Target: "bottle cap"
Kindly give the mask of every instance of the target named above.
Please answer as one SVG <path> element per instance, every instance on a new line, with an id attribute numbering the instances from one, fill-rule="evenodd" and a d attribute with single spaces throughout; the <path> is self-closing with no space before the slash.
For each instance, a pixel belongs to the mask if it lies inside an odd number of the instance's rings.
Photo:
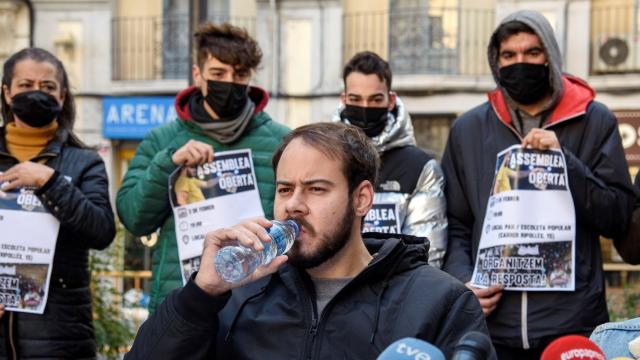
<path id="1" fill-rule="evenodd" d="M 296 239 L 298 237 L 299 233 L 299 226 L 296 221 L 290 219 L 283 222 L 283 223 L 288 225 L 292 227 L 294 231 Z"/>

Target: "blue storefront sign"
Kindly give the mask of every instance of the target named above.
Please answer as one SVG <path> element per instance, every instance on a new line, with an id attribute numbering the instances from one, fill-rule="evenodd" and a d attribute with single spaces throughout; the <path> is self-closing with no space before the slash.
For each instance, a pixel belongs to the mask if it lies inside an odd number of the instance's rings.
<path id="1" fill-rule="evenodd" d="M 168 96 L 126 96 L 122 97 L 103 97 L 103 134 L 105 138 L 116 139 L 142 139 L 147 132 L 153 128 L 175 120 L 177 117 L 174 106 L 174 97 Z"/>

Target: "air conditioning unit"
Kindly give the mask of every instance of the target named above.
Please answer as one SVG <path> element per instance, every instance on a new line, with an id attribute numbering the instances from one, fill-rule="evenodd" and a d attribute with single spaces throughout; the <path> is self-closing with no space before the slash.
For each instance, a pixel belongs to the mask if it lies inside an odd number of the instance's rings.
<path id="1" fill-rule="evenodd" d="M 640 72 L 640 36 L 632 34 L 600 34 L 594 42 L 592 57 L 592 72 L 597 73 L 613 73 Z"/>

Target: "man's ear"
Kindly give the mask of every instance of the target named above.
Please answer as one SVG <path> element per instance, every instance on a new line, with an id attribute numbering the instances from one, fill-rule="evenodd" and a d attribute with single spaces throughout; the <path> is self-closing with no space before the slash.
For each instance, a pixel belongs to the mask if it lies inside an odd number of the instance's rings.
<path id="1" fill-rule="evenodd" d="M 356 188 L 353 193 L 353 204 L 355 213 L 357 217 L 364 217 L 368 213 L 372 206 L 373 202 L 374 194 L 374 190 L 373 186 L 370 181 L 364 180 Z"/>
<path id="2" fill-rule="evenodd" d="M 344 92 L 342 92 L 340 96 L 340 101 L 341 99 L 342 104 L 346 105 L 346 99 L 347 101 L 346 93 Z"/>
<path id="3" fill-rule="evenodd" d="M 193 64 L 192 67 L 192 75 L 195 87 L 201 87 L 202 82 L 202 78 L 200 68 L 197 64 Z"/>
<path id="4" fill-rule="evenodd" d="M 391 91 L 389 91 L 389 101 L 388 110 L 391 111 L 395 108 L 396 104 L 397 95 L 395 92 Z"/>

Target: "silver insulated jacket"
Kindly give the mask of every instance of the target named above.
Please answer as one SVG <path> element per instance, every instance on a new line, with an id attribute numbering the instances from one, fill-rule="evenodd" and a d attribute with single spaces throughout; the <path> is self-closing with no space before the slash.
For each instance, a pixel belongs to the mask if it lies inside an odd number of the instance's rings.
<path id="1" fill-rule="evenodd" d="M 440 269 L 447 246 L 447 231 L 446 200 L 444 194 L 445 180 L 442 170 L 435 159 L 416 146 L 413 128 L 410 116 L 406 110 L 400 98 L 396 98 L 396 106 L 389 114 L 389 118 L 386 126 L 382 133 L 372 139 L 380 155 L 382 162 L 374 199 L 374 203 L 392 203 L 397 204 L 398 216 L 402 234 L 426 237 L 430 243 L 428 263 Z M 344 104 L 340 104 L 332 120 L 340 123 L 340 112 L 344 109 Z"/>

